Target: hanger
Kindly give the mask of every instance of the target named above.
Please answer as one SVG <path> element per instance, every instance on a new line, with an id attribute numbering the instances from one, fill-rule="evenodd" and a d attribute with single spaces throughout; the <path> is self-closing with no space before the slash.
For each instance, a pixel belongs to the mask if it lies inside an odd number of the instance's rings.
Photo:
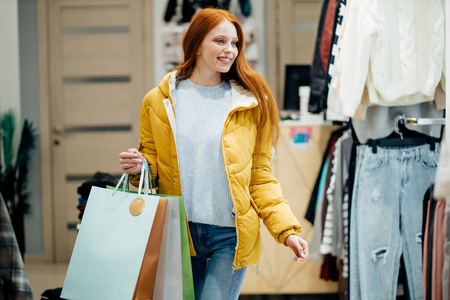
<path id="1" fill-rule="evenodd" d="M 396 146 L 416 146 L 428 144 L 430 145 L 430 150 L 434 151 L 436 146 L 437 139 L 428 135 L 412 130 L 408 129 L 405 124 L 424 125 L 438 125 L 445 124 L 445 118 L 438 118 L 434 119 L 428 118 L 406 118 L 404 114 L 396 116 L 396 119 L 394 131 L 388 136 L 385 138 L 375 140 L 371 139 L 368 140 L 367 144 L 371 146 L 373 153 L 377 153 L 377 146 L 395 147 Z"/>

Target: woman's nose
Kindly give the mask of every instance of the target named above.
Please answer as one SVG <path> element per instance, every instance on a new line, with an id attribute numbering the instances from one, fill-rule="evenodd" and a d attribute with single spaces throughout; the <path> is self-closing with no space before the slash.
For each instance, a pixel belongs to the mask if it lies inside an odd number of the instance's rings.
<path id="1" fill-rule="evenodd" d="M 232 45 L 230 43 L 226 43 L 228 44 L 225 44 L 225 49 L 223 49 L 227 52 L 232 52 Z"/>

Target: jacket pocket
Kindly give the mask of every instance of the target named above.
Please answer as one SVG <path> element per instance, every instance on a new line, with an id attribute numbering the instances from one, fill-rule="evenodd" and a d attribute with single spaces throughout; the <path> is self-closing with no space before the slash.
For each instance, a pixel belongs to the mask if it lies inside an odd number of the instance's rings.
<path id="1" fill-rule="evenodd" d="M 251 196 L 251 195 L 249 191 L 247 186 L 247 191 L 250 201 L 250 203 L 251 205 L 258 215 L 259 217 L 259 210 L 256 204 Z"/>

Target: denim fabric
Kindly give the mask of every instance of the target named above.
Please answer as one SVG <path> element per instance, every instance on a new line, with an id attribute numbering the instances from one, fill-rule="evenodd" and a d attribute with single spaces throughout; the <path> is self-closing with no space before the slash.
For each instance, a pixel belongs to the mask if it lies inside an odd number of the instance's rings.
<path id="1" fill-rule="evenodd" d="M 425 300 L 431 300 L 435 297 L 432 297 L 432 283 L 433 277 L 432 279 L 433 259 L 434 254 L 433 247 L 433 243 L 435 238 L 434 234 L 435 222 L 435 217 L 437 202 L 431 197 L 427 225 L 427 243 L 422 247 L 427 249 L 426 258 L 426 262 L 425 277 L 425 281 L 424 283 L 426 287 L 424 290 Z M 424 240 L 425 242 L 425 237 Z"/>
<path id="2" fill-rule="evenodd" d="M 383 299 L 387 300 L 396 298 L 397 286 L 401 256 L 403 253 L 408 285 L 408 294 L 410 299 L 423 299 L 422 264 L 422 205 L 423 197 L 427 189 L 434 180 L 438 161 L 439 144 L 435 146 L 437 150 L 431 151 L 429 145 L 399 148 L 378 148 L 377 154 L 372 152 L 372 148 L 366 145 L 358 146 L 357 163 L 351 211 L 350 238 L 350 299 Z"/>
<path id="3" fill-rule="evenodd" d="M 223 227 L 205 224 L 189 222 L 189 227 L 193 242 L 194 247 L 197 255 L 191 258 L 194 280 L 195 298 L 198 300 L 208 300 L 212 299 L 219 300 L 229 300 L 238 299 L 239 295 L 244 279 L 246 273 L 247 267 L 233 271 L 232 267 L 237 243 L 236 227 Z"/>

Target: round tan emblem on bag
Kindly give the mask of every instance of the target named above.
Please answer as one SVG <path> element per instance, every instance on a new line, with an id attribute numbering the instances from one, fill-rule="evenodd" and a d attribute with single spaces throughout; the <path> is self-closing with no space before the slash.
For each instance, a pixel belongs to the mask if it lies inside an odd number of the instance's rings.
<path id="1" fill-rule="evenodd" d="M 140 215 L 143 211 L 145 207 L 145 203 L 144 199 L 140 198 L 137 198 L 133 200 L 130 205 L 129 210 L 131 214 L 131 215 L 136 216 Z"/>

